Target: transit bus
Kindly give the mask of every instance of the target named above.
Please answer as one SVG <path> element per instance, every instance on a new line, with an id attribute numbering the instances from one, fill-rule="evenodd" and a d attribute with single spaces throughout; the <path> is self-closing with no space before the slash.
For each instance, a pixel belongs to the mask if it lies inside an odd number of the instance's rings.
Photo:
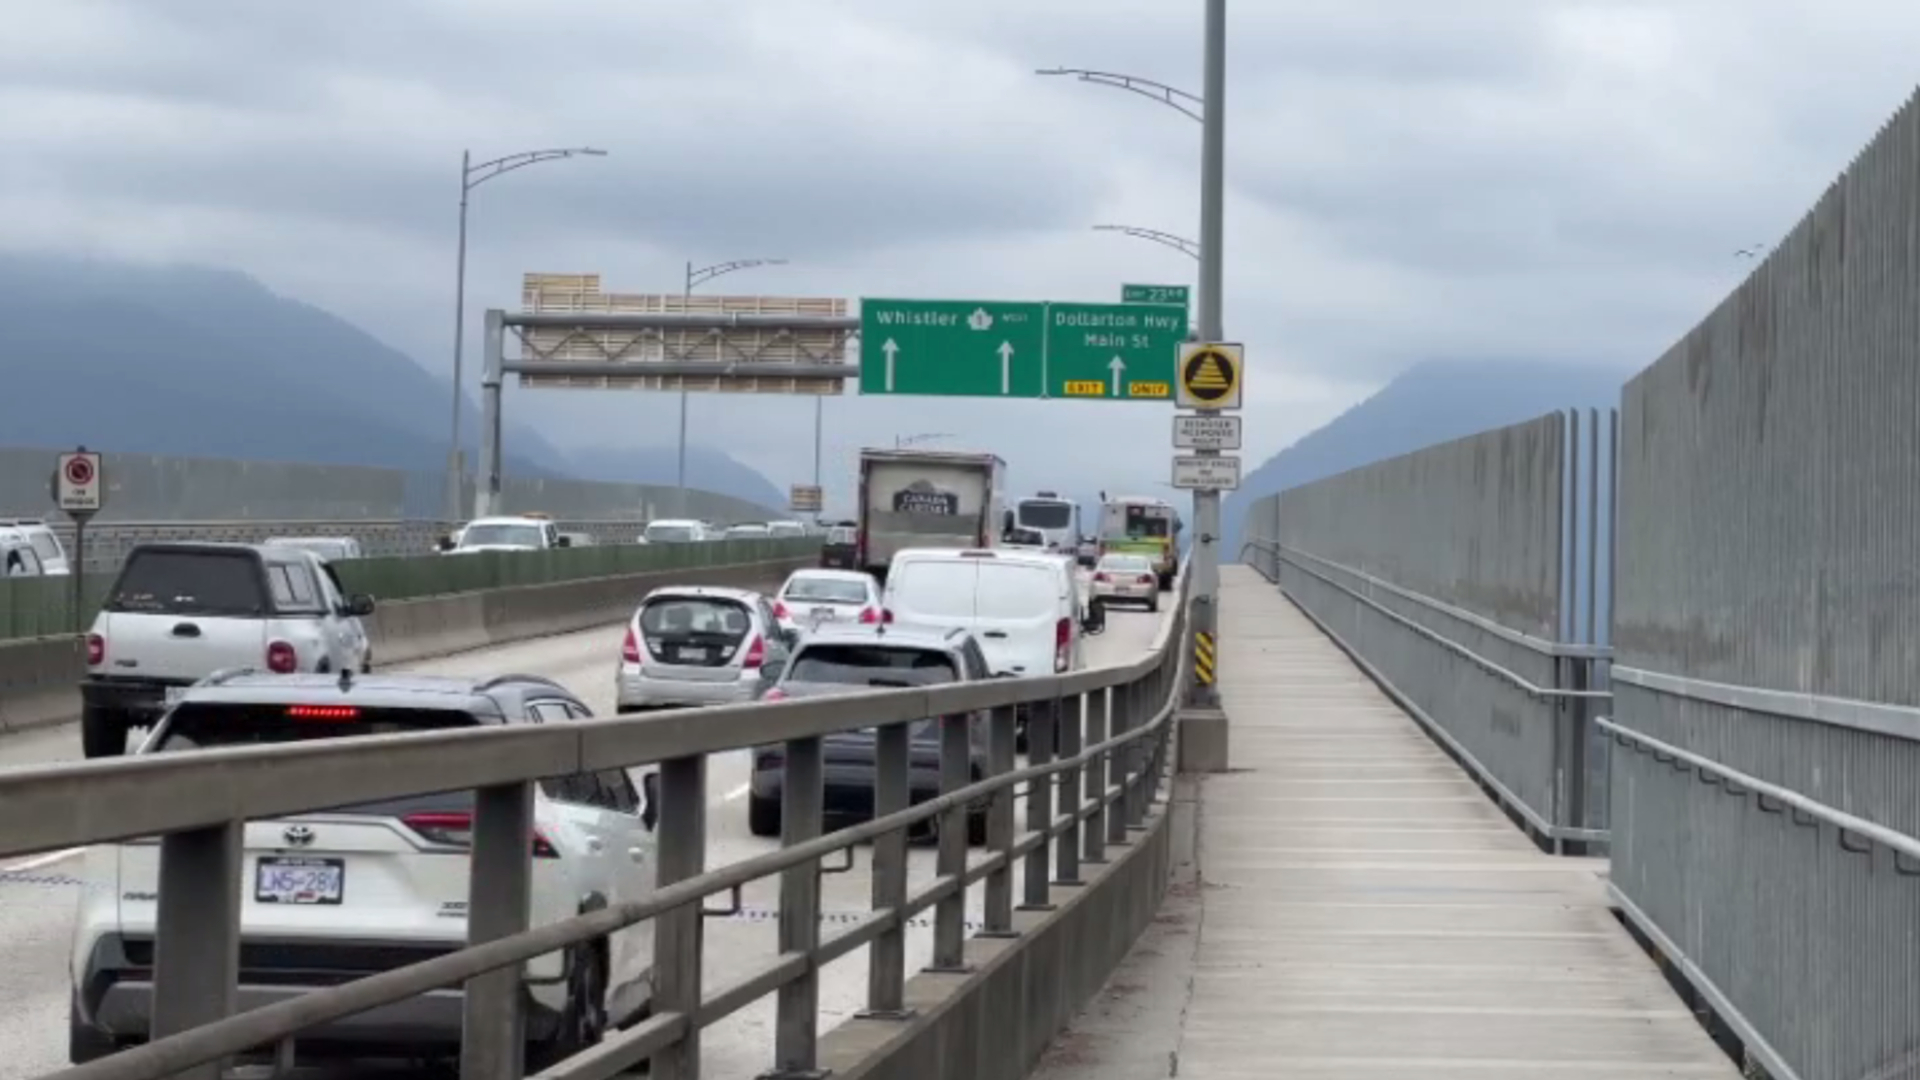
<path id="1" fill-rule="evenodd" d="M 1170 588 L 1178 572 L 1178 537 L 1184 526 L 1177 510 L 1167 500 L 1151 496 L 1108 496 L 1102 492 L 1102 511 L 1098 538 L 1100 554 L 1138 554 L 1147 556 L 1154 564 L 1162 591 Z"/>
<path id="2" fill-rule="evenodd" d="M 1048 550 L 1071 555 L 1075 554 L 1081 537 L 1081 511 L 1078 503 L 1062 498 L 1054 491 L 1040 491 L 1036 495 L 1020 499 L 1013 508 L 1011 526 L 1035 529 L 1043 533 Z"/>

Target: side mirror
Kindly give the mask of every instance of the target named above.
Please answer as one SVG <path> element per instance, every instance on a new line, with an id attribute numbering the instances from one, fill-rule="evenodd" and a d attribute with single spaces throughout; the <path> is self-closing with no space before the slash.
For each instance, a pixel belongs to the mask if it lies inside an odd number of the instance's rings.
<path id="1" fill-rule="evenodd" d="M 349 597 L 346 604 L 346 614 L 352 617 L 364 617 L 372 615 L 376 608 L 376 600 L 374 596 L 367 594 L 356 594 Z"/>
<path id="2" fill-rule="evenodd" d="M 658 773 L 647 773 L 642 778 L 641 791 L 642 795 L 641 820 L 644 828 L 650 832 L 656 830 L 659 814 Z"/>

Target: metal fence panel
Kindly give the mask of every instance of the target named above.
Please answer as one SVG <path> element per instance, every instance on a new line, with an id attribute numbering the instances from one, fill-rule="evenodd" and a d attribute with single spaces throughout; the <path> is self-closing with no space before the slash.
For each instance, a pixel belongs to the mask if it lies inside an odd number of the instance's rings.
<path id="1" fill-rule="evenodd" d="M 1920 206 L 1920 116 L 1911 100 L 1795 229 L 1709 317 L 1626 387 L 1623 409 L 1615 719 L 1622 728 L 1911 837 L 1920 833 L 1920 606 L 1916 606 L 1916 525 L 1920 525 Z M 1770 1073 L 1812 1079 L 1912 1075 L 1920 1049 L 1920 866 L 1805 813 L 1756 796 L 1626 737 L 1615 753 L 1613 886 L 1637 921 L 1685 966 Z"/>

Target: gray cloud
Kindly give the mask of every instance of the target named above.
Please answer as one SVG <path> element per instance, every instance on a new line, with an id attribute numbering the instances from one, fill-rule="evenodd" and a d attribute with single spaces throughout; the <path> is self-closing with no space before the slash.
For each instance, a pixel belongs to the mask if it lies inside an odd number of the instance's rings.
<path id="1" fill-rule="evenodd" d="M 794 261 L 710 286 L 800 294 L 1105 299 L 1125 280 L 1191 282 L 1191 262 L 1146 244 L 1086 231 L 1101 220 L 1195 232 L 1198 125 L 1143 100 L 1031 74 L 1050 65 L 1104 67 L 1199 90 L 1200 4 L 1149 0 L 739 0 L 699 5 L 576 0 L 351 0 L 304 6 L 241 0 L 0 0 L 1 246 L 231 265 L 361 323 L 440 372 L 446 370 L 458 155 L 590 142 L 613 151 L 609 159 L 538 166 L 476 192 L 469 310 L 516 304 L 522 271 L 597 272 L 617 291 L 675 290 L 683 261 L 780 254 Z M 1543 363 L 1643 363 L 1690 326 L 1749 268 L 1732 249 L 1783 234 L 1907 92 L 1920 8 L 1861 0 L 1844 20 L 1811 0 L 1347 0 L 1234 0 L 1229 91 L 1228 323 L 1251 353 L 1249 459 L 1264 457 L 1411 363 L 1433 356 L 1531 357 Z M 857 446 L 919 431 L 953 432 L 953 445 L 997 446 L 1026 485 L 1146 487 L 1165 470 L 1164 408 L 848 398 L 827 403 L 824 448 L 829 487 L 840 490 Z M 694 401 L 694 438 L 733 451 L 782 484 L 812 471 L 812 402 L 730 397 Z M 677 410 L 671 396 L 512 393 L 508 407 L 566 445 L 671 443 Z"/>

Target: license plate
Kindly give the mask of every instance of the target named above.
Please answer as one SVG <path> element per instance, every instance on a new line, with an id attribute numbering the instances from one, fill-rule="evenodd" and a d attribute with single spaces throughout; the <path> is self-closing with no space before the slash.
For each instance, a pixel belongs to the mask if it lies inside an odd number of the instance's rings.
<path id="1" fill-rule="evenodd" d="M 679 650 L 678 655 L 681 660 L 692 661 L 703 661 L 707 659 L 709 650 L 703 647 L 688 648 L 684 647 Z"/>
<path id="2" fill-rule="evenodd" d="M 818 607 L 811 610 L 811 617 L 815 623 L 832 620 L 836 618 L 837 614 L 834 609 L 827 607 Z"/>
<path id="3" fill-rule="evenodd" d="M 342 903 L 344 883 L 344 859 L 288 857 L 284 858 L 260 858 L 256 872 L 255 898 L 257 902 L 294 905 L 336 905 Z"/>

